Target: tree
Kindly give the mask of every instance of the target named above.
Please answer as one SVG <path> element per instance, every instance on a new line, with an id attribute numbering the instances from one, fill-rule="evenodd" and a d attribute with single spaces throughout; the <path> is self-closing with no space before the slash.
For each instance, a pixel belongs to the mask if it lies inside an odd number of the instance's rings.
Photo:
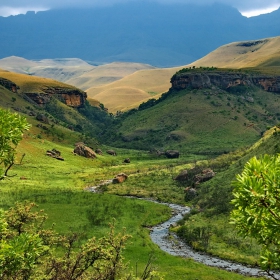
<path id="1" fill-rule="evenodd" d="M 234 198 L 232 201 L 234 208 L 231 214 L 231 223 L 235 224 L 240 234 L 243 236 L 253 237 L 262 247 L 261 258 L 260 263 L 262 268 L 267 271 L 280 269 L 280 183 L 280 155 L 274 156 L 265 155 L 258 160 L 255 156 L 247 162 L 242 173 L 236 176 L 238 181 L 234 182 L 235 187 L 233 192 Z"/>
<path id="2" fill-rule="evenodd" d="M 56 233 L 52 228 L 47 229 L 44 222 L 47 218 L 43 211 L 35 211 L 36 205 L 34 203 L 26 202 L 22 203 L 18 203 L 7 211 L 0 210 L 0 280 L 89 280 L 112 280 L 119 279 L 134 280 L 161 279 L 151 264 L 151 257 L 140 279 L 124 273 L 126 267 L 123 261 L 122 253 L 129 236 L 125 232 L 115 233 L 115 229 L 113 223 L 110 227 L 110 231 L 107 236 L 98 239 L 93 237 L 81 243 L 79 234 L 73 233 L 64 235 Z"/>
<path id="3" fill-rule="evenodd" d="M 0 180 L 4 179 L 7 176 L 8 172 L 14 163 L 17 145 L 22 140 L 23 132 L 29 129 L 30 125 L 27 122 L 25 118 L 16 113 L 12 113 L 9 111 L 0 108 Z"/>

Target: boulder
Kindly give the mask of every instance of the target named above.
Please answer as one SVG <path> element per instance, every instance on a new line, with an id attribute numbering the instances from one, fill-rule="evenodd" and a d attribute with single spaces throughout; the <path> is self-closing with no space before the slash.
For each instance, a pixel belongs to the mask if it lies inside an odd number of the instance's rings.
<path id="1" fill-rule="evenodd" d="M 124 173 L 121 173 L 117 175 L 113 178 L 112 183 L 115 184 L 124 182 L 128 177 L 129 176 Z"/>
<path id="2" fill-rule="evenodd" d="M 107 154 L 115 156 L 117 155 L 115 151 L 113 150 L 107 150 L 107 152 L 106 150 Z"/>
<path id="3" fill-rule="evenodd" d="M 168 158 L 179 158 L 179 151 L 175 150 L 168 150 L 165 152 L 165 156 Z"/>
<path id="4" fill-rule="evenodd" d="M 212 169 L 208 168 L 206 169 L 204 169 L 201 173 L 196 175 L 195 178 L 196 184 L 200 184 L 199 183 L 207 181 L 211 179 L 215 176 L 215 172 Z"/>
<path id="5" fill-rule="evenodd" d="M 64 161 L 64 158 L 61 157 L 61 152 L 55 149 L 51 149 L 53 150 L 48 150 L 46 151 L 46 155 L 59 160 Z"/>
<path id="6" fill-rule="evenodd" d="M 101 149 L 97 148 L 95 151 L 95 153 L 99 155 L 103 155 L 103 153 Z"/>
<path id="7" fill-rule="evenodd" d="M 83 144 L 79 144 L 78 146 L 77 144 L 73 152 L 78 155 L 88 158 L 95 158 L 97 157 L 95 152 L 90 148 Z"/>

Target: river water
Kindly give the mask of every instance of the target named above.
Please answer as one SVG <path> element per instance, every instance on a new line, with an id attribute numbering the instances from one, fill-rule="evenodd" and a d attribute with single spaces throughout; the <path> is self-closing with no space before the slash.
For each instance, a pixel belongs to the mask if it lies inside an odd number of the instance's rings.
<path id="1" fill-rule="evenodd" d="M 206 254 L 195 251 L 190 247 L 180 240 L 175 234 L 171 234 L 169 230 L 170 226 L 176 223 L 183 218 L 183 216 L 189 212 L 190 208 L 174 204 L 167 204 L 163 203 L 169 206 L 173 211 L 174 215 L 167 221 L 163 223 L 153 227 L 150 234 L 152 241 L 160 247 L 160 249 L 172 255 L 190 258 L 194 260 L 209 266 L 217 267 L 229 271 L 234 272 L 245 275 L 256 276 L 263 276 L 267 277 L 267 274 L 258 268 L 247 266 L 241 264 L 235 263 L 217 258 Z M 279 275 L 273 274 L 276 279 L 280 279 Z"/>
<path id="2" fill-rule="evenodd" d="M 167 221 L 156 226 L 152 227 L 150 234 L 151 239 L 154 243 L 158 245 L 160 249 L 166 252 L 171 255 L 183 257 L 187 258 L 191 258 L 196 261 L 204 264 L 210 266 L 245 275 L 259 277 L 263 276 L 269 278 L 267 273 L 258 268 L 254 267 L 247 266 L 242 264 L 220 259 L 220 258 L 211 256 L 204 253 L 198 252 L 194 250 L 183 242 L 174 234 L 169 232 L 169 227 L 175 224 L 183 218 L 190 210 L 190 208 L 174 204 L 164 203 L 160 203 L 161 204 L 166 205 L 172 209 L 173 213 L 172 217 Z M 87 188 L 88 191 L 94 192 L 101 185 Z M 157 201 L 141 198 L 126 196 L 128 198 L 141 199 L 150 201 L 155 203 L 159 203 Z M 271 272 L 275 279 L 280 279 L 280 276 Z M 102 184 L 110 184 L 113 180 L 108 180 Z"/>

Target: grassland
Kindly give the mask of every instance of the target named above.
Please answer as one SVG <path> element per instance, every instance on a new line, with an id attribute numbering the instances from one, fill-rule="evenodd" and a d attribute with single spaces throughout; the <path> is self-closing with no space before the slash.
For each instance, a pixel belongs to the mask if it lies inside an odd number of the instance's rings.
<path id="1" fill-rule="evenodd" d="M 210 66 L 228 68 L 240 68 L 264 66 L 279 66 L 280 37 L 274 37 L 252 41 L 236 42 L 225 45 L 220 47 L 207 55 L 191 64 L 191 65 L 202 66 Z"/>
<path id="2" fill-rule="evenodd" d="M 166 201 L 183 202 L 183 190 L 174 186 L 170 186 L 174 172 L 175 165 L 187 164 L 188 159 L 182 159 L 178 162 L 173 162 L 174 166 L 172 169 L 170 161 L 166 159 L 156 160 L 151 155 L 131 150 L 117 150 L 118 156 L 114 157 L 106 154 L 93 160 L 73 155 L 73 146 L 66 143 L 56 143 L 43 139 L 39 139 L 30 132 L 25 136 L 18 149 L 18 157 L 15 165 L 10 173 L 11 177 L 1 181 L 0 190 L 0 207 L 6 209 L 11 207 L 15 201 L 35 201 L 40 209 L 44 209 L 49 218 L 48 225 L 55 223 L 55 229 L 59 232 L 66 232 L 70 231 L 84 233 L 84 238 L 92 236 L 103 236 L 108 230 L 108 224 L 115 219 L 116 228 L 119 232 L 125 227 L 127 233 L 132 236 L 128 244 L 124 254 L 126 261 L 129 261 L 129 267 L 135 271 L 136 266 L 139 273 L 144 267 L 150 253 L 153 253 L 156 258 L 154 264 L 164 279 L 233 279 L 247 279 L 247 277 L 204 266 L 191 260 L 171 256 L 159 250 L 150 240 L 148 227 L 166 220 L 171 214 L 169 209 L 165 206 L 146 201 L 127 198 L 110 194 L 110 192 L 118 193 L 122 195 L 131 193 L 138 188 L 144 189 L 144 193 L 134 193 L 143 196 L 148 196 L 154 190 L 154 197 Z M 85 191 L 84 188 L 94 185 L 105 179 L 111 178 L 120 172 L 124 172 L 130 175 L 125 186 L 115 185 L 108 186 L 108 193 L 96 194 Z M 64 161 L 59 161 L 45 155 L 46 150 L 53 148 L 60 151 Z M 131 164 L 122 163 L 124 157 L 130 157 Z M 122 191 L 130 185 L 132 192 Z M 26 154 L 20 164 L 22 153 Z M 142 187 L 147 184 L 148 190 Z M 167 181 L 164 185 L 160 184 L 165 180 Z M 132 186 L 138 181 L 137 187 Z M 150 179 L 143 180 L 144 176 Z"/>

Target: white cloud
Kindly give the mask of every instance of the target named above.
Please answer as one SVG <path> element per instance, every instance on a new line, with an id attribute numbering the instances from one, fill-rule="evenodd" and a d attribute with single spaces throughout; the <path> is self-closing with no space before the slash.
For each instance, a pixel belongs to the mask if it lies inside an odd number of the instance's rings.
<path id="1" fill-rule="evenodd" d="M 25 14 L 29 11 L 33 11 L 36 12 L 49 10 L 49 8 L 30 7 L 1 7 L 0 5 L 0 16 L 7 17 L 12 15 Z"/>
<path id="2" fill-rule="evenodd" d="M 257 16 L 261 14 L 265 14 L 270 13 L 278 9 L 279 8 L 278 4 L 277 6 L 274 6 L 261 9 L 242 11 L 242 10 L 240 11 L 242 15 L 246 17 L 250 17 Z"/>
<path id="3" fill-rule="evenodd" d="M 87 7 L 94 6 L 109 5 L 122 2 L 131 2 L 142 1 L 150 2 L 155 1 L 157 2 L 170 4 L 181 3 L 208 4 L 216 2 L 223 3 L 232 6 L 236 8 L 245 16 L 249 16 L 256 15 L 262 13 L 266 13 L 270 12 L 279 8 L 280 4 L 280 0 L 78 0 L 40 0 L 40 4 L 38 6 L 38 0 L 1 0 L 0 7 L 0 16 L 5 16 L 13 14 L 25 13 L 28 11 L 40 11 L 54 8 L 73 7 Z"/>

